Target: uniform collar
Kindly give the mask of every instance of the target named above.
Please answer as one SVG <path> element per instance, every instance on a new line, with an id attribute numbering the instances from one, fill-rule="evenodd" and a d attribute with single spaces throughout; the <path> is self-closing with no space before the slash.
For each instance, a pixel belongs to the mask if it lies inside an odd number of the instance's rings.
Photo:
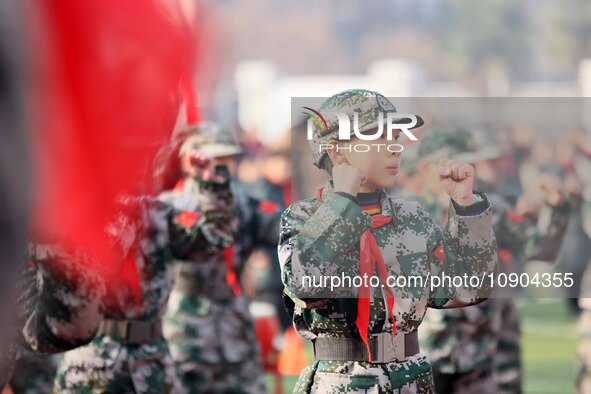
<path id="1" fill-rule="evenodd" d="M 384 189 L 379 189 L 380 193 L 380 198 L 381 214 L 387 216 L 394 218 L 394 213 L 389 198 L 387 198 L 387 194 Z M 332 180 L 328 180 L 325 184 L 319 191 L 320 195 L 322 201 L 326 201 L 334 192 L 334 188 Z"/>

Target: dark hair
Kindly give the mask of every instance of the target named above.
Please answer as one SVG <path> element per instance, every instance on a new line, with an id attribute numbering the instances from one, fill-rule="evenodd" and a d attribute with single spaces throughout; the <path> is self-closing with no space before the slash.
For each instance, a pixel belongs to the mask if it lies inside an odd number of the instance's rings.
<path id="1" fill-rule="evenodd" d="M 326 154 L 321 160 L 319 164 L 319 168 L 325 171 L 332 177 L 332 173 L 334 165 L 333 164 L 328 154 Z"/>

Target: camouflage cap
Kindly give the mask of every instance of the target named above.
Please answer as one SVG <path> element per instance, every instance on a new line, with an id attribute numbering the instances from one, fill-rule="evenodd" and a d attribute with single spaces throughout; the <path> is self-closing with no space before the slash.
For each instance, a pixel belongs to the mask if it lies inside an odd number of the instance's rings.
<path id="1" fill-rule="evenodd" d="M 493 146 L 489 145 L 484 146 L 480 145 L 474 135 L 479 135 L 486 132 L 482 131 L 470 132 L 464 128 L 460 127 L 452 127 L 436 126 L 429 129 L 421 138 L 418 153 L 419 159 L 429 161 L 438 161 L 439 159 L 446 158 L 464 161 L 470 163 L 474 163 L 483 160 L 499 157 L 501 152 Z"/>
<path id="2" fill-rule="evenodd" d="M 396 109 L 392 103 L 384 96 L 378 92 L 361 89 L 350 89 L 334 95 L 322 103 L 318 110 L 307 109 L 312 111 L 313 127 L 313 137 L 309 142 L 311 148 L 314 156 L 314 163 L 317 167 L 321 167 L 321 163 L 323 159 L 327 155 L 326 151 L 321 149 L 322 144 L 326 144 L 331 140 L 338 140 L 338 133 L 339 127 L 337 119 L 334 113 L 338 112 L 346 114 L 352 121 L 354 118 L 354 114 L 357 113 L 358 117 L 359 132 L 369 131 L 378 127 L 380 120 L 380 114 L 382 114 L 384 123 L 386 120 L 386 113 L 396 113 Z M 413 119 L 403 116 L 396 119 L 400 123 L 410 123 Z M 415 115 L 417 120 L 416 125 L 409 128 L 417 128 L 424 124 L 423 119 Z"/>
<path id="3" fill-rule="evenodd" d="M 213 157 L 233 156 L 241 153 L 242 150 L 235 136 L 230 130 L 222 128 L 215 122 L 205 121 L 195 126 L 192 126 L 186 134 L 186 138 L 180 149 L 179 154 L 184 155 L 188 149 L 192 148 L 208 154 Z"/>

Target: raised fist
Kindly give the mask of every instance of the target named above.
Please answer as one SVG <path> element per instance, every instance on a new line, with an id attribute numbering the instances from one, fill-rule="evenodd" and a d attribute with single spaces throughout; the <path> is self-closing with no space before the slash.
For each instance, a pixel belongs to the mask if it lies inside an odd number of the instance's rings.
<path id="1" fill-rule="evenodd" d="M 465 206 L 475 203 L 473 195 L 474 175 L 474 168 L 469 164 L 463 161 L 455 160 L 441 159 L 439 162 L 439 178 L 444 190 L 458 205 Z"/>

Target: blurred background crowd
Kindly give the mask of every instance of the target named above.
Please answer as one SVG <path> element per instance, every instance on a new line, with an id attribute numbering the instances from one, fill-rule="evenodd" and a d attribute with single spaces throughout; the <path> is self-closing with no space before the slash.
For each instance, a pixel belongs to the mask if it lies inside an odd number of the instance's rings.
<path id="1" fill-rule="evenodd" d="M 581 361 L 591 357 L 591 349 L 577 344 L 588 332 L 586 324 L 577 326 L 582 298 L 591 297 L 591 103 L 586 97 L 591 95 L 591 4 L 582 0 L 474 1 L 447 0 L 397 1 L 359 0 L 339 1 L 227 0 L 188 1 L 180 2 L 197 11 L 206 39 L 200 43 L 203 57 L 194 85 L 197 93 L 196 102 L 201 118 L 215 121 L 240 151 L 227 165 L 248 194 L 260 202 L 257 209 L 270 213 L 283 210 L 296 200 L 313 197 L 327 175 L 313 167 L 305 136 L 306 118 L 292 99 L 326 97 L 349 88 L 375 89 L 392 100 L 399 111 L 424 114 L 427 125 L 418 131 L 418 143 L 405 142 L 401 169 L 392 193 L 402 195 L 418 195 L 431 180 L 419 148 L 422 140 L 433 128 L 447 132 L 462 127 L 476 146 L 457 149 L 481 154 L 490 147 L 496 154 L 475 164 L 477 178 L 487 182 L 491 192 L 502 195 L 516 213 L 537 220 L 543 201 L 540 181 L 547 178 L 570 204 L 569 222 L 558 256 L 552 264 L 525 263 L 518 270 L 524 272 L 533 264 L 533 272 L 572 272 L 576 283 L 570 290 L 548 294 L 524 293 L 517 303 L 522 335 L 520 340 L 524 393 L 557 393 L 574 392 Z M 275 246 L 255 247 L 239 274 L 253 316 L 269 387 L 290 392 L 301 369 L 312 359 L 312 350 L 295 334 L 281 301 L 282 282 Z M 177 116 L 175 134 L 192 125 L 186 102 Z M 56 367 L 49 361 L 32 360 L 33 370 L 47 370 L 45 377 L 52 382 Z M 16 393 L 20 384 L 18 373 L 12 383 Z M 461 138 L 450 145 L 466 143 Z"/>

